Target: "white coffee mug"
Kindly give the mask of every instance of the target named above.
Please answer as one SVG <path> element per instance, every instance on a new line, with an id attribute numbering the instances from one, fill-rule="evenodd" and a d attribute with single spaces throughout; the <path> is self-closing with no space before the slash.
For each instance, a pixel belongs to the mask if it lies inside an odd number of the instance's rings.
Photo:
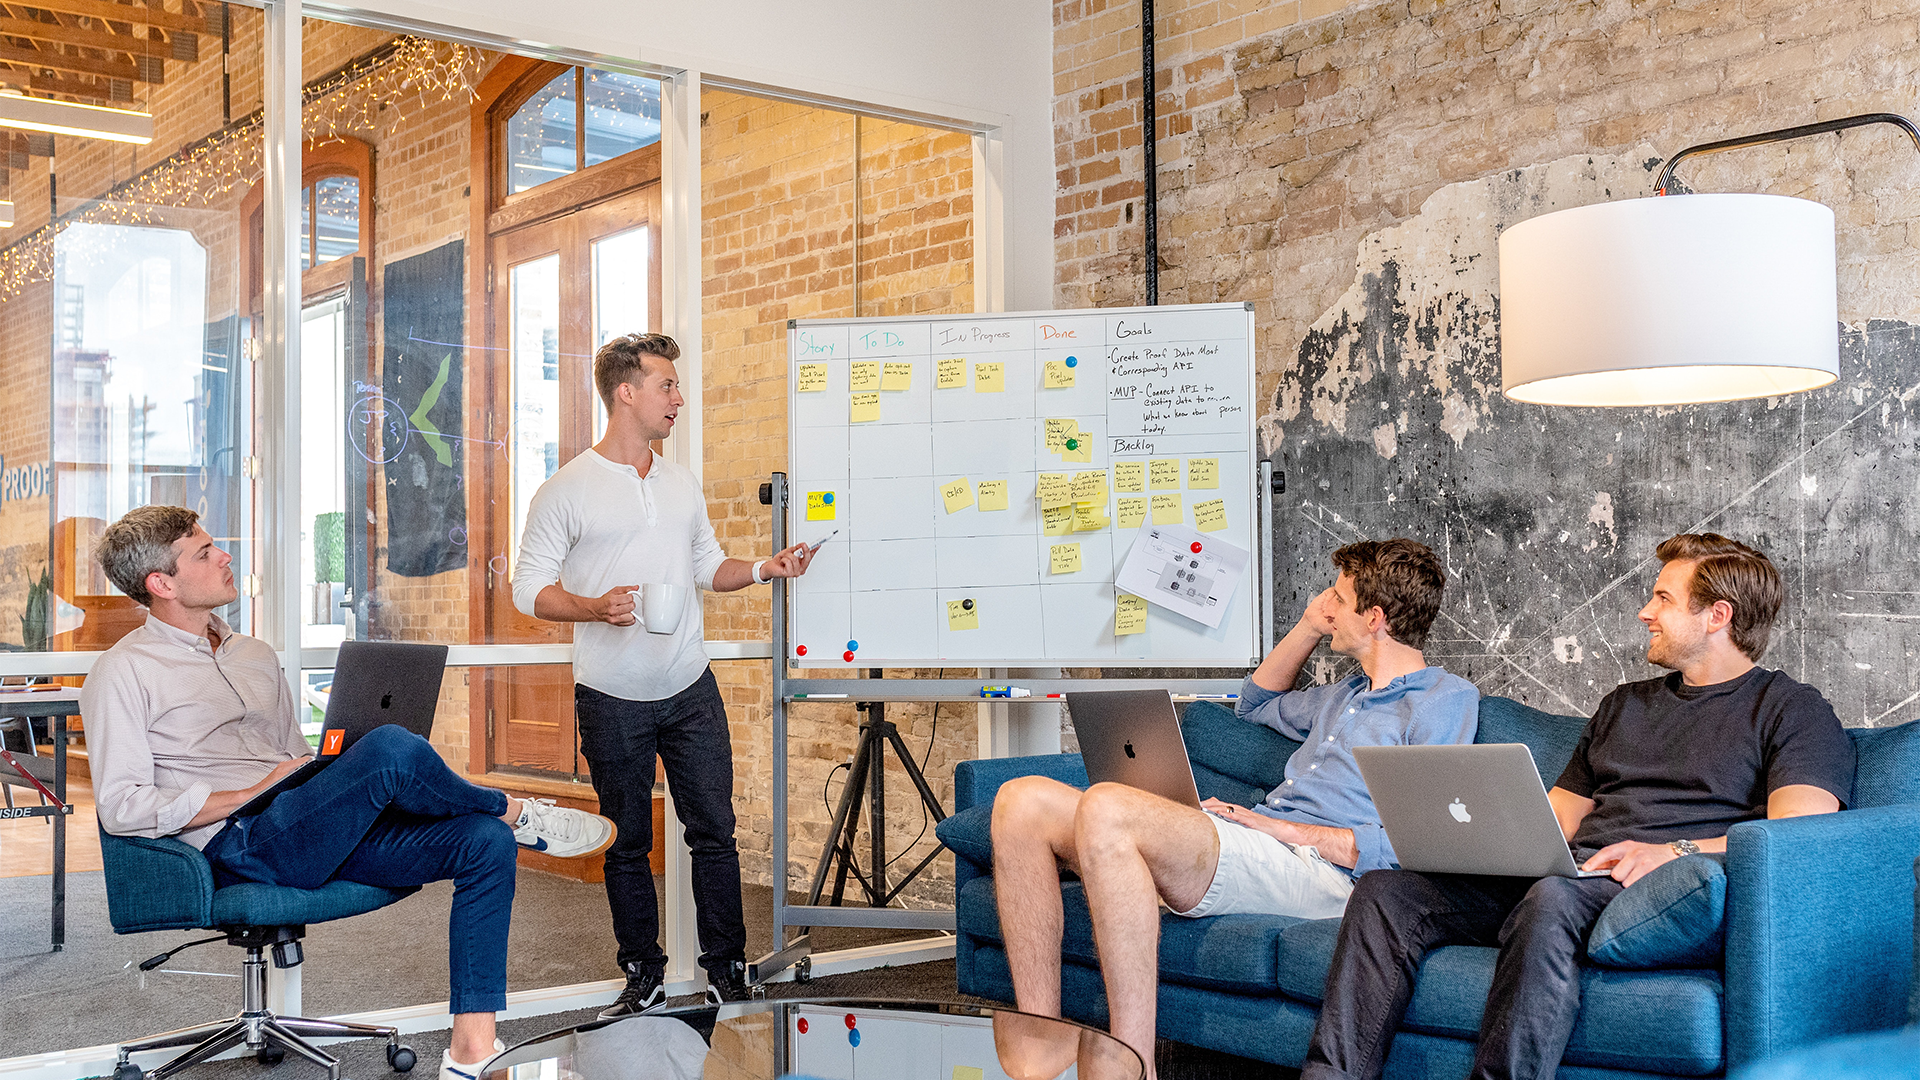
<path id="1" fill-rule="evenodd" d="M 651 634 L 673 634 L 681 621 L 686 601 L 686 588 L 680 585 L 661 583 L 648 583 L 640 586 L 638 603 L 635 609 L 640 625 Z"/>

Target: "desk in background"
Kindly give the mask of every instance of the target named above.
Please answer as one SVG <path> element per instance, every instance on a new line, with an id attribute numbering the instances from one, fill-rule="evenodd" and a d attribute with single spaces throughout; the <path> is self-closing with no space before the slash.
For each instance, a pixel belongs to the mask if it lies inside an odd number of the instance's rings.
<path id="1" fill-rule="evenodd" d="M 52 761 L 23 753 L 10 753 L 11 763 L 0 757 L 0 783 L 39 795 L 43 789 L 52 797 L 53 805 L 0 807 L 0 818 L 50 817 L 54 832 L 52 870 L 51 925 L 51 951 L 63 951 L 65 933 L 65 853 L 67 818 L 73 811 L 67 800 L 67 767 L 68 719 L 78 715 L 78 687 L 61 687 L 45 690 L 23 691 L 0 691 L 0 719 L 49 717 L 48 729 L 53 745 Z"/>

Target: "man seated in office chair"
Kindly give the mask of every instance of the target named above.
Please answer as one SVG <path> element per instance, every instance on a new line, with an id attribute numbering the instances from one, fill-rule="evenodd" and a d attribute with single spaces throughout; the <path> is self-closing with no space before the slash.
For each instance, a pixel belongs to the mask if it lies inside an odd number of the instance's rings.
<path id="1" fill-rule="evenodd" d="M 1304 743 L 1287 764 L 1285 782 L 1254 810 L 1209 799 L 1205 813 L 1120 784 L 1098 784 L 1084 792 L 1043 777 L 1023 777 L 1002 786 L 994 803 L 992 826 L 997 901 L 1018 1003 L 1023 1011 L 1059 1017 L 1063 912 L 1058 867 L 1077 870 L 1085 887 L 1110 1008 L 1111 1031 L 1152 1067 L 1156 1022 L 1157 951 L 1160 902 L 1186 918 L 1236 913 L 1281 914 L 1311 919 L 1340 916 L 1356 879 L 1371 870 L 1394 865 L 1394 856 L 1350 749 L 1353 745 L 1470 743 L 1477 729 L 1479 692 L 1471 683 L 1426 663 L 1421 650 L 1444 595 L 1445 570 L 1429 548 L 1409 539 L 1347 544 L 1331 556 L 1339 574 L 1243 684 L 1236 713 Z M 1358 660 L 1362 672 L 1337 683 L 1297 691 L 1290 689 L 1312 651 L 1329 636 L 1333 650 Z"/>
<path id="2" fill-rule="evenodd" d="M 280 795 L 258 816 L 232 820 L 228 816 L 310 758 L 289 687 L 274 651 L 260 640 L 235 633 L 215 611 L 237 599 L 230 556 L 215 545 L 192 511 L 166 505 L 135 508 L 106 530 L 95 554 L 114 585 L 149 609 L 148 620 L 102 655 L 84 682 L 81 703 L 99 821 L 109 834 L 176 838 L 204 851 L 221 886 L 243 880 L 310 889 L 337 878 L 388 888 L 452 879 L 455 885 L 449 929 L 452 1042 L 442 1061 L 441 1080 L 470 1080 L 497 1050 L 494 1013 L 505 1009 L 506 954 L 516 869 L 516 846 L 546 842 L 546 854 L 581 857 L 604 850 L 613 840 L 613 824 L 602 817 L 473 785 L 451 771 L 427 741 L 397 726 L 383 726 L 363 737 L 312 780 Z"/>
<path id="3" fill-rule="evenodd" d="M 1573 1033 L 1581 1003 L 1580 961 L 1588 936 L 1608 902 L 1651 870 L 1689 854 L 1727 851 L 1726 829 L 1741 821 L 1836 812 L 1851 796 L 1855 765 L 1853 745 L 1820 691 L 1758 664 L 1785 595 L 1781 575 L 1765 554 L 1747 545 L 1711 533 L 1674 535 L 1656 548 L 1661 567 L 1640 618 L 1650 632 L 1646 661 L 1671 670 L 1664 677 L 1620 685 L 1602 700 L 1548 798 L 1562 831 L 1589 870 L 1612 868 L 1609 876 L 1525 878 L 1395 871 L 1367 877 L 1356 890 L 1332 959 L 1323 1005 L 1301 1074 L 1309 1080 L 1379 1077 L 1427 951 L 1450 943 L 1500 947 L 1469 1075 L 1478 1078 L 1552 1075 Z"/>

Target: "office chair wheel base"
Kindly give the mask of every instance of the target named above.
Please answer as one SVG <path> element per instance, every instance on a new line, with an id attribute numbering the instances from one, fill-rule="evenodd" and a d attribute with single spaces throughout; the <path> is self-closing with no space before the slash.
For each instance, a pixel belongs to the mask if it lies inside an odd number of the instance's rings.
<path id="1" fill-rule="evenodd" d="M 112 1080 L 144 1080 L 144 1073 L 139 1065 L 129 1062 L 124 1062 L 116 1065 L 113 1075 Z"/>
<path id="2" fill-rule="evenodd" d="M 260 1064 L 268 1066 L 276 1066 L 284 1060 L 286 1052 L 283 1047 L 276 1045 L 267 1045 L 255 1051 L 256 1061 Z"/>
<path id="3" fill-rule="evenodd" d="M 394 1071 L 403 1073 L 410 1072 L 414 1067 L 417 1061 L 417 1055 L 412 1048 L 403 1044 L 395 1045 L 390 1044 L 387 1048 L 387 1058 L 391 1067 Z"/>

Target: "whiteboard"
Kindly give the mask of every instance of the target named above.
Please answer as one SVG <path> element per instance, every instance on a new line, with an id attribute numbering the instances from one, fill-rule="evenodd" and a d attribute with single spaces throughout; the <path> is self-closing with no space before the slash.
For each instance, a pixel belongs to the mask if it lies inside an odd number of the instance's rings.
<path id="1" fill-rule="evenodd" d="M 1251 304 L 1215 304 L 958 316 L 789 322 L 789 537 L 810 543 L 838 530 L 817 552 L 808 574 L 792 582 L 789 660 L 801 667 L 935 666 L 1240 666 L 1258 661 L 1257 574 L 1248 568 L 1216 628 L 1148 604 L 1142 631 L 1117 634 L 1114 577 L 1142 529 L 1152 527 L 1151 499 L 1161 495 L 1163 516 L 1265 559 L 1259 543 Z M 1081 516 L 1065 526 L 1042 505 L 1042 479 L 1095 474 L 1104 479 L 1104 496 L 1077 501 Z M 1133 473 L 1151 470 L 1162 486 L 1128 490 Z M 996 484 L 1004 490 L 1004 510 L 992 498 Z"/>

